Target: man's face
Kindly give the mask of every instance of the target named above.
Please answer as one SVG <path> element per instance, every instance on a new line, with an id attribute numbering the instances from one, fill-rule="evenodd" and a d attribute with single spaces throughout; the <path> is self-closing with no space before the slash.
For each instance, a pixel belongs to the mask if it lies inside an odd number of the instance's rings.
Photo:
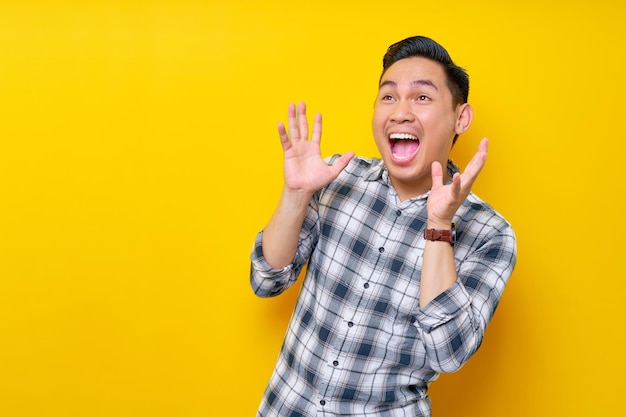
<path id="1" fill-rule="evenodd" d="M 445 73 L 441 65 L 435 61 L 420 57 L 412 57 L 399 60 L 387 69 L 382 78 L 375 104 L 372 126 L 375 141 L 390 175 L 391 182 L 402 200 L 422 194 L 431 189 L 431 163 L 438 160 L 445 171 L 446 164 L 455 134 L 465 131 L 471 121 L 471 110 L 468 105 L 454 105 L 452 95 L 447 85 Z M 466 111 L 470 113 L 469 122 L 463 117 Z"/>

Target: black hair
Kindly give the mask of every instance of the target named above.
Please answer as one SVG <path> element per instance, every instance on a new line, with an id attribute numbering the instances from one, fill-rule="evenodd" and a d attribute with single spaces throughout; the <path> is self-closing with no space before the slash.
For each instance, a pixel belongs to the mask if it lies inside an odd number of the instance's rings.
<path id="1" fill-rule="evenodd" d="M 467 103 L 469 92 L 469 77 L 466 71 L 462 68 L 456 65 L 452 60 L 446 49 L 432 39 L 422 36 L 414 36 L 395 43 L 390 46 L 383 58 L 383 69 L 381 78 L 390 66 L 401 59 L 412 57 L 424 57 L 435 61 L 441 64 L 446 75 L 448 87 L 452 93 L 454 105 Z"/>

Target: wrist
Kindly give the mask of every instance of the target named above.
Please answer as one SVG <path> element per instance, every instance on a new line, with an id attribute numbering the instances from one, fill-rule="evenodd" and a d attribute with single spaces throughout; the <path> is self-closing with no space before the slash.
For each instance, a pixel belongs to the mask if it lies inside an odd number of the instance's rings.
<path id="1" fill-rule="evenodd" d="M 427 226 L 427 228 L 434 229 L 442 229 L 447 230 L 451 229 L 453 223 L 452 221 L 428 219 Z"/>
<path id="2" fill-rule="evenodd" d="M 287 206 L 292 208 L 303 207 L 307 207 L 314 193 L 309 191 L 301 190 L 290 189 L 285 187 L 282 192 L 281 199 L 283 203 Z"/>

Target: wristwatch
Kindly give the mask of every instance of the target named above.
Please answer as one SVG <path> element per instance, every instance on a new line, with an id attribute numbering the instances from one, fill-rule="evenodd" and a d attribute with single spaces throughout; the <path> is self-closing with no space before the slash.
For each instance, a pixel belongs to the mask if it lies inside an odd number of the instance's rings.
<path id="1" fill-rule="evenodd" d="M 453 222 L 450 230 L 430 229 L 424 229 L 424 238 L 428 240 L 435 241 L 441 241 L 448 242 L 452 245 L 454 245 L 456 241 L 456 226 Z"/>

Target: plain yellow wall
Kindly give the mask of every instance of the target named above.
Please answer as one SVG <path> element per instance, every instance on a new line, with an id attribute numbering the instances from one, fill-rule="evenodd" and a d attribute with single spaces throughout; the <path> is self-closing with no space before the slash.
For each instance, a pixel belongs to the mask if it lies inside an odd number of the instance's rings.
<path id="1" fill-rule="evenodd" d="M 157 0 L 151 1 L 51 1 L 5 0 L 0 3 L 0 416 L 252 416 L 274 363 L 296 295 L 296 288 L 273 300 L 255 299 L 248 285 L 249 253 L 255 235 L 272 212 L 282 184 L 282 159 L 276 128 L 290 101 L 305 100 L 311 111 L 324 113 L 323 154 L 353 150 L 364 156 L 377 155 L 370 131 L 370 119 L 382 55 L 389 44 L 410 35 L 423 34 L 440 41 L 472 77 L 470 100 L 475 110 L 475 124 L 460 139 L 453 155 L 463 167 L 484 135 L 491 139 L 489 161 L 474 189 L 514 224 L 519 240 L 519 262 L 480 351 L 460 372 L 442 376 L 432 387 L 435 416 L 625 416 L 622 388 L 626 370 L 624 236 L 625 191 L 622 169 L 624 155 L 626 6 L 616 0 L 570 1 L 531 0 L 517 4 L 498 1 L 394 2 L 331 1 L 297 2 Z"/>

